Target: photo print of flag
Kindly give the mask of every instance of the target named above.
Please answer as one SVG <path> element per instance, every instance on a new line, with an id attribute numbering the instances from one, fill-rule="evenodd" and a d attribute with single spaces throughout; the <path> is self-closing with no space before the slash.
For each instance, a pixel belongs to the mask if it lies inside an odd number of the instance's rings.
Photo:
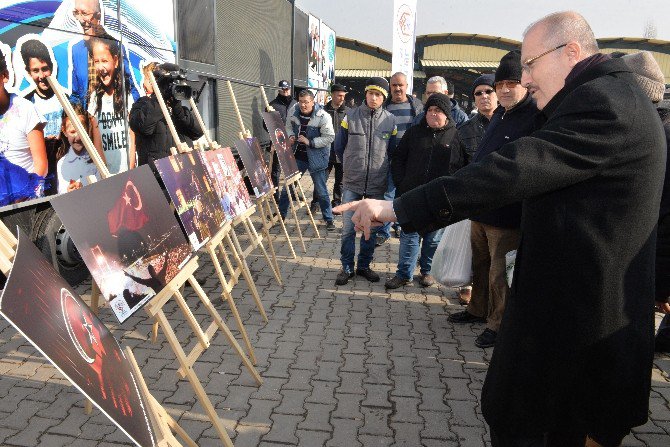
<path id="1" fill-rule="evenodd" d="M 121 323 L 125 320 L 165 287 L 191 255 L 191 249 L 172 210 L 149 166 L 145 165 L 94 183 L 88 187 L 55 197 L 51 202 L 105 298 Z"/>
<path id="2" fill-rule="evenodd" d="M 253 205 L 242 176 L 230 148 L 226 147 L 213 150 L 199 152 L 204 164 L 211 176 L 216 182 L 216 190 L 227 219 L 230 220 L 243 213 Z"/>
<path id="3" fill-rule="evenodd" d="M 225 216 L 212 180 L 203 164 L 198 152 L 193 151 L 186 153 L 173 155 L 154 161 L 163 183 L 174 205 L 185 232 L 194 249 L 198 249 L 211 237 L 216 234 L 225 220 Z"/>
<path id="4" fill-rule="evenodd" d="M 257 138 L 251 138 L 241 139 L 236 142 L 235 146 L 239 154 L 246 169 L 247 175 L 253 188 L 255 197 L 260 198 L 269 192 L 273 187 L 269 170 L 263 158 L 262 150 Z"/>
<path id="5" fill-rule="evenodd" d="M 263 112 L 263 118 L 272 142 L 274 146 L 279 160 L 280 166 L 285 178 L 288 179 L 295 175 L 299 172 L 291 144 L 286 134 L 285 125 L 281 118 L 280 114 L 275 111 L 270 112 Z"/>
<path id="6" fill-rule="evenodd" d="M 57 272 L 25 234 L 19 230 L 19 241 L 13 265 L 0 300 L 0 313 L 74 385 L 135 443 L 143 447 L 157 445 L 146 410 L 147 405 L 139 391 L 136 378 L 129 362 L 116 340 L 106 327 Z M 62 417 L 67 417 L 67 410 L 63 409 Z"/>

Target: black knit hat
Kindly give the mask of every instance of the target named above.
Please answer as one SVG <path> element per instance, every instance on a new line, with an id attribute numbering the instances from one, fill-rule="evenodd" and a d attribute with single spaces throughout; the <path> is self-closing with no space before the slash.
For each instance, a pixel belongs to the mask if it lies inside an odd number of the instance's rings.
<path id="1" fill-rule="evenodd" d="M 504 55 L 501 60 L 495 74 L 495 82 L 506 80 L 514 80 L 521 81 L 522 71 L 520 57 L 520 52 L 517 50 L 513 50 Z"/>
<path id="2" fill-rule="evenodd" d="M 479 77 L 473 82 L 471 94 L 474 96 L 475 89 L 479 86 L 482 85 L 487 85 L 493 88 L 494 86 L 494 79 L 495 79 L 493 74 L 484 74 Z"/>
<path id="3" fill-rule="evenodd" d="M 441 93 L 433 93 L 427 100 L 424 106 L 426 113 L 431 106 L 435 106 L 440 108 L 449 118 L 451 109 L 451 102 L 450 98 L 446 95 Z"/>
<path id="4" fill-rule="evenodd" d="M 375 90 L 381 92 L 385 98 L 388 98 L 389 84 L 387 80 L 381 77 L 372 77 L 367 80 L 365 89 L 366 93 L 369 90 Z"/>
<path id="5" fill-rule="evenodd" d="M 347 92 L 347 88 L 344 86 L 340 84 L 333 84 L 331 87 L 331 93 L 338 92 Z"/>

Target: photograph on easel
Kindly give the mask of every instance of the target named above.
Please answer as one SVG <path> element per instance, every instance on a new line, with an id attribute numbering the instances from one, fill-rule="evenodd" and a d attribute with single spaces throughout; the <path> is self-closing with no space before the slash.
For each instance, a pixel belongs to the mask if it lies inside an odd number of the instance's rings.
<path id="1" fill-rule="evenodd" d="M 227 147 L 214 150 L 199 152 L 211 178 L 215 179 L 216 185 L 216 190 L 227 219 L 231 220 L 243 213 L 253 205 L 242 176 L 230 148 Z"/>
<path id="2" fill-rule="evenodd" d="M 134 442 L 139 446 L 155 446 L 156 443 L 147 412 L 148 408 L 138 388 L 138 379 L 133 375 L 130 363 L 116 340 L 106 327 L 57 272 L 25 234 L 19 230 L 19 242 L 13 265 L 0 300 L 0 313 L 74 385 Z M 68 412 L 64 409 L 62 417 L 66 417 Z"/>
<path id="3" fill-rule="evenodd" d="M 276 151 L 284 178 L 288 179 L 297 174 L 299 171 L 292 149 L 290 142 L 286 134 L 285 125 L 277 111 L 271 112 L 263 112 L 263 117 L 271 139 Z"/>
<path id="4" fill-rule="evenodd" d="M 178 272 L 191 255 L 191 248 L 158 183 L 148 164 L 92 184 L 84 188 L 54 198 L 51 202 L 97 284 L 119 321 L 123 322 L 163 288 Z M 85 211 L 86 218 L 81 217 Z"/>
<path id="5" fill-rule="evenodd" d="M 260 198 L 272 190 L 273 186 L 268 168 L 263 158 L 262 150 L 257 139 L 253 137 L 239 140 L 234 144 L 239 154 L 246 169 L 247 175 L 253 188 L 255 197 Z"/>
<path id="6" fill-rule="evenodd" d="M 197 152 L 189 152 L 163 158 L 155 161 L 155 165 L 160 175 L 162 181 L 175 207 L 179 218 L 186 234 L 194 250 L 198 249 L 212 236 L 217 232 L 225 220 L 225 216 L 212 180 Z"/>

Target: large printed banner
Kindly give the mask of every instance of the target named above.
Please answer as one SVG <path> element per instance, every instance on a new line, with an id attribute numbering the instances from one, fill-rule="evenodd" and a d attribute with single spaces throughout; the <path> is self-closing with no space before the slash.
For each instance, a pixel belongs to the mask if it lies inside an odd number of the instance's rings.
<path id="1" fill-rule="evenodd" d="M 54 269 L 24 233 L 19 230 L 19 242 L 16 256 L 6 285 L 0 299 L 0 313 L 76 387 L 90 400 L 138 446 L 147 447 L 157 445 L 146 411 L 147 405 L 140 393 L 129 362 L 116 340 L 106 327 Z M 68 413 L 64 408 L 62 418 Z"/>
<path id="2" fill-rule="evenodd" d="M 308 86 L 312 88 L 329 90 L 335 79 L 335 62 L 336 40 L 335 32 L 328 26 L 316 17 L 309 15 L 308 36 Z M 316 103 L 324 104 L 325 95 L 320 92 L 316 94 Z"/>
<path id="3" fill-rule="evenodd" d="M 127 170 L 132 163 L 130 158 L 134 152 L 133 141 L 126 128 L 127 113 L 135 100 L 144 94 L 142 68 L 151 61 L 175 62 L 175 49 L 172 0 L 163 0 L 158 8 L 155 3 L 138 0 L 72 0 L 32 1 L 0 0 L 0 78 L 0 97 L 9 97 L 9 109 L 0 111 L 0 208 L 35 198 L 68 190 L 66 183 L 77 182 L 88 174 L 90 161 L 85 151 L 73 149 L 74 135 L 70 140 L 64 131 L 66 123 L 62 118 L 62 108 L 46 80 L 47 76 L 53 76 L 64 89 L 83 120 L 86 111 L 94 117 L 98 125 L 88 125 L 90 136 L 102 152 L 111 174 Z M 67 179 L 57 168 L 68 160 Z M 40 144 L 36 134 L 44 138 L 44 145 Z"/>
<path id="4" fill-rule="evenodd" d="M 413 76 L 414 60 L 415 38 L 416 14 L 417 0 L 394 0 L 393 39 L 392 66 L 392 73 L 401 72 L 406 74 L 408 86 L 407 93 L 411 95 L 413 88 Z"/>

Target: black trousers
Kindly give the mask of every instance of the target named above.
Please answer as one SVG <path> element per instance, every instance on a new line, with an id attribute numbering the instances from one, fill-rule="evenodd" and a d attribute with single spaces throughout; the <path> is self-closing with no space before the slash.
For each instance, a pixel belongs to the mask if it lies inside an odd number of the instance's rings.
<path id="1" fill-rule="evenodd" d="M 329 177 L 331 172 L 334 167 L 335 173 L 335 181 L 333 189 L 332 200 L 332 204 L 340 204 L 342 196 L 342 190 L 343 172 L 342 163 L 333 162 L 331 161 L 328 166 L 326 170 L 326 182 Z M 312 204 L 318 203 L 318 198 L 315 190 L 313 193 Z"/>

